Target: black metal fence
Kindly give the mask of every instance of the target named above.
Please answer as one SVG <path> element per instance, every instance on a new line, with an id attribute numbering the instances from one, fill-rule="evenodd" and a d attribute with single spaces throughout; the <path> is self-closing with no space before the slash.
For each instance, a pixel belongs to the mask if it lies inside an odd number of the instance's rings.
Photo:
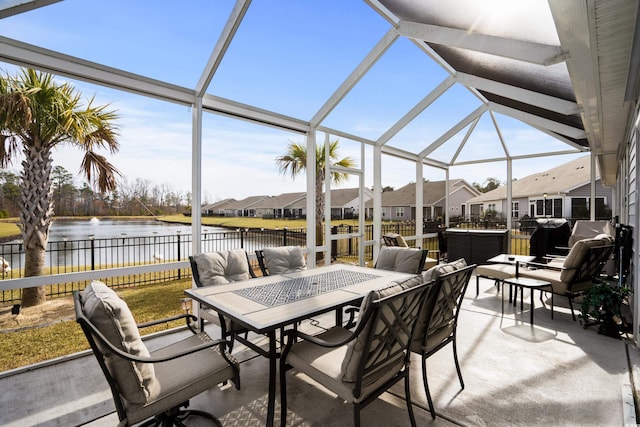
<path id="1" fill-rule="evenodd" d="M 158 235 L 142 237 L 124 237 L 97 239 L 67 240 L 48 242 L 45 262 L 47 274 L 57 274 L 117 268 L 186 260 L 192 252 L 192 235 L 178 233 L 173 235 Z M 251 253 L 257 249 L 272 246 L 297 245 L 306 246 L 306 231 L 301 229 L 264 230 L 260 229 L 237 229 L 223 232 L 206 232 L 202 234 L 202 252 L 209 252 L 242 248 Z M 191 269 L 178 269 L 149 273 L 144 273 L 118 277 L 105 278 L 104 282 L 111 287 L 118 288 L 169 281 L 191 276 Z M 24 245 L 20 243 L 0 244 L 0 255 L 9 266 L 2 269 L 2 279 L 24 278 Z M 51 285 L 47 287 L 47 294 L 54 297 L 68 295 L 75 290 L 83 289 L 86 285 L 87 281 Z M 21 298 L 19 289 L 1 291 L 0 302 L 6 304 L 18 303 Z"/>
<path id="2" fill-rule="evenodd" d="M 176 233 L 172 235 L 158 235 L 143 237 L 122 237 L 102 239 L 65 240 L 48 243 L 46 254 L 47 274 L 56 274 L 135 266 L 185 260 L 191 255 L 192 235 Z M 281 230 L 239 228 L 222 232 L 204 232 L 201 239 L 203 252 L 208 252 L 241 248 L 251 253 L 264 247 L 293 245 L 306 246 L 306 229 L 279 229 Z M 170 281 L 191 276 L 191 270 L 187 268 L 150 273 L 143 273 L 119 277 L 104 278 L 106 285 L 118 288 Z M 0 255 L 10 266 L 2 271 L 2 279 L 24 277 L 24 248 L 22 243 L 0 244 Z M 356 236 L 331 242 L 333 258 L 357 260 L 359 252 L 359 240 Z M 425 222 L 423 229 L 424 236 L 422 242 L 408 240 L 409 246 L 435 251 L 440 249 L 437 232 L 442 227 L 436 222 Z M 415 223 L 409 221 L 382 224 L 382 233 L 396 233 L 406 236 L 415 235 Z M 86 286 L 85 282 L 63 283 L 49 286 L 47 290 L 49 296 L 63 296 Z M 529 254 L 529 233 L 512 233 L 512 254 Z M 3 290 L 0 299 L 0 303 L 16 303 L 20 301 L 20 290 Z M 341 224 L 332 227 L 332 234 L 359 234 L 359 226 Z M 373 225 L 365 225 L 364 240 L 373 240 Z M 373 259 L 371 246 L 365 246 L 365 261 Z M 460 223 L 458 227 L 466 226 Z"/>

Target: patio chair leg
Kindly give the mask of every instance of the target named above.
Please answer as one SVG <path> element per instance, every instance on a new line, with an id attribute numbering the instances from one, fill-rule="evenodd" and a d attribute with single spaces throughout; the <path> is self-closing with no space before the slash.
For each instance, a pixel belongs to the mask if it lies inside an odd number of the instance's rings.
<path id="1" fill-rule="evenodd" d="M 405 397 L 407 405 L 407 409 L 409 413 L 410 418 L 411 426 L 414 427 L 416 426 L 416 422 L 412 406 L 412 403 L 410 395 L 409 370 L 405 373 Z M 408 367 L 405 368 L 408 369 Z"/>
<path id="2" fill-rule="evenodd" d="M 360 404 L 358 403 L 354 403 L 353 407 L 354 411 L 354 427 L 360 427 Z M 283 426 L 284 427 L 284 423 Z"/>
<path id="3" fill-rule="evenodd" d="M 280 367 L 279 371 L 280 377 L 280 393 L 281 415 L 281 427 L 286 427 L 287 407 L 286 379 L 286 364 L 284 363 L 284 359 L 281 359 Z"/>
<path id="4" fill-rule="evenodd" d="M 436 417 L 435 411 L 431 395 L 430 394 L 427 378 L 426 365 L 426 357 L 423 353 L 422 358 L 422 373 L 424 386 L 427 399 L 432 419 L 435 419 Z"/>
<path id="5" fill-rule="evenodd" d="M 457 350 L 456 339 L 454 334 L 454 338 L 452 342 L 453 346 L 453 354 L 457 372 L 461 386 L 461 389 L 464 389 L 465 386 L 463 380 L 461 370 L 458 359 Z"/>
<path id="6" fill-rule="evenodd" d="M 572 317 L 573 320 L 576 321 L 576 318 L 573 306 L 573 298 L 572 296 L 568 296 L 569 306 L 571 311 Z"/>

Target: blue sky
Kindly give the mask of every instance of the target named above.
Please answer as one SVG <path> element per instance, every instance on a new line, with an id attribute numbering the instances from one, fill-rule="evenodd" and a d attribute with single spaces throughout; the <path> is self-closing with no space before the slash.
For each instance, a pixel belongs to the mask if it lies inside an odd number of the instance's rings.
<path id="1" fill-rule="evenodd" d="M 278 0 L 254 0 L 207 92 L 308 121 L 388 30 L 390 26 L 363 2 Z M 182 86 L 195 87 L 234 2 L 229 0 L 176 2 L 143 0 L 135 1 L 112 1 L 68 0 L 3 20 L 0 24 L 1 35 Z M 108 103 L 120 113 L 120 151 L 112 160 L 129 182 L 141 179 L 185 193 L 191 190 L 191 111 L 186 107 L 74 81 L 76 88 L 88 98 L 94 95 L 99 103 Z M 253 195 L 306 190 L 304 175 L 294 181 L 279 174 L 274 159 L 284 152 L 289 141 L 305 142 L 301 135 L 205 113 L 203 133 L 203 200 L 210 201 L 228 197 L 241 198 Z M 406 39 L 399 39 L 325 121 L 325 125 L 375 140 L 448 76 L 443 69 Z M 465 88 L 456 86 L 392 139 L 391 145 L 411 151 L 420 151 L 481 104 Z M 562 149 L 564 145 L 522 123 L 497 114 L 497 120 L 512 155 L 534 153 L 544 146 Z M 503 151 L 489 115 L 484 116 L 458 158 L 464 160 L 501 156 Z M 415 180 L 415 167 L 409 162 L 383 156 L 383 184 L 397 188 Z M 487 163 L 453 168 L 449 176 L 482 183 L 488 176 L 506 180 L 505 163 Z M 516 179 L 567 162 L 575 155 L 514 162 L 513 175 Z M 54 162 L 75 173 L 80 165 L 80 154 L 63 148 L 54 154 Z M 466 129 L 432 155 L 441 161 L 450 159 Z M 360 163 L 360 144 L 341 139 L 341 154 L 352 156 Z M 445 179 L 444 171 L 425 167 L 424 177 L 433 180 Z M 371 187 L 371 149 L 367 148 L 364 161 L 368 165 L 365 184 Z M 0 62 L 0 68 L 15 73 L 15 66 Z M 344 185 L 357 186 L 355 178 Z"/>

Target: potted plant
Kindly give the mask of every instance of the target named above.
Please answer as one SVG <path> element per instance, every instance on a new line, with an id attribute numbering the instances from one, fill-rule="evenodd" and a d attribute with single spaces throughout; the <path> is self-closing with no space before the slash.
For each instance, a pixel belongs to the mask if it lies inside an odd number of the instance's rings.
<path id="1" fill-rule="evenodd" d="M 622 304 L 630 292 L 630 288 L 625 286 L 621 287 L 616 284 L 610 284 L 604 281 L 597 281 L 593 286 L 586 290 L 582 301 L 580 318 L 584 327 L 596 324 L 598 327 L 598 333 L 612 337 L 619 338 L 623 328 L 621 309 Z"/>

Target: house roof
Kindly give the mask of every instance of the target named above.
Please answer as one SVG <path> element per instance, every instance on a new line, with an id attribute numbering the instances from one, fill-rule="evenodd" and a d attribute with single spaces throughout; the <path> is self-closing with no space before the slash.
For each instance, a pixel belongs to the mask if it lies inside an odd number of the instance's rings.
<path id="1" fill-rule="evenodd" d="M 535 196 L 542 196 L 546 193 L 550 195 L 563 194 L 590 182 L 590 156 L 584 156 L 554 168 L 513 181 L 512 186 L 512 198 L 519 198 Z M 507 198 L 507 189 L 505 185 L 473 198 L 468 201 L 469 204 L 479 203 L 488 201 L 503 200 Z M 599 168 L 596 163 L 596 180 L 600 180 Z"/>
<path id="2" fill-rule="evenodd" d="M 343 207 L 350 202 L 351 202 L 359 197 L 359 188 L 348 188 L 344 189 L 331 189 L 331 203 L 332 207 L 337 208 Z M 365 188 L 364 191 L 364 197 L 367 201 L 372 196 L 370 189 Z"/>
<path id="3" fill-rule="evenodd" d="M 295 203 L 306 198 L 306 192 L 296 192 L 292 193 L 283 193 L 279 195 L 275 196 L 271 196 L 264 199 L 255 204 L 253 207 L 257 209 L 267 209 L 290 208 Z"/>
<path id="4" fill-rule="evenodd" d="M 266 198 L 270 197 L 266 195 L 260 195 L 258 196 L 251 196 L 241 200 L 234 200 L 224 207 L 225 210 L 236 210 L 243 209 L 252 208 L 258 203 Z"/>
<path id="5" fill-rule="evenodd" d="M 232 198 L 228 198 L 222 200 L 205 205 L 202 206 L 202 210 L 212 210 L 219 209 L 223 208 L 230 203 L 235 202 L 236 200 Z"/>
<path id="6" fill-rule="evenodd" d="M 383 192 L 382 195 L 382 206 L 415 206 L 416 188 L 416 183 L 410 183 L 396 190 Z M 435 205 L 445 197 L 446 181 L 425 181 L 423 184 L 423 205 L 428 206 Z M 449 183 L 449 188 L 450 194 L 460 190 L 461 188 L 466 187 L 474 194 L 479 194 L 477 190 L 468 184 L 462 179 L 451 179 Z M 366 205 L 370 208 L 373 204 L 373 200 L 369 200 Z"/>

